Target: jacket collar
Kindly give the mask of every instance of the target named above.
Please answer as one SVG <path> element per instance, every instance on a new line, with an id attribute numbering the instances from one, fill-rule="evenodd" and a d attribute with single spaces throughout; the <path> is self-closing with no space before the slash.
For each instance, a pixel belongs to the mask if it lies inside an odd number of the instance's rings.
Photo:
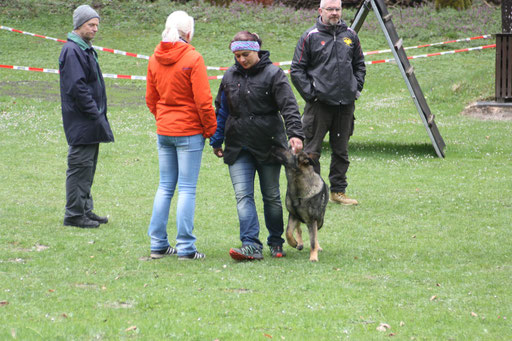
<path id="1" fill-rule="evenodd" d="M 235 66 L 238 72 L 242 73 L 243 74 L 252 75 L 258 73 L 265 68 L 268 64 L 272 64 L 272 63 L 269 57 L 270 56 L 270 52 L 265 50 L 262 50 L 258 52 L 260 59 L 260 61 L 249 69 L 244 69 L 241 64 L 238 63 L 238 62 L 235 57 Z"/>
<path id="2" fill-rule="evenodd" d="M 342 19 L 334 26 L 329 25 L 325 25 L 322 21 L 320 16 L 319 15 L 317 19 L 316 26 L 319 31 L 330 33 L 334 32 L 338 33 L 347 30 L 348 26 L 347 25 Z"/>
<path id="3" fill-rule="evenodd" d="M 86 50 L 92 47 L 92 45 L 83 40 L 79 35 L 74 32 L 69 32 L 67 38 L 72 41 L 76 43 L 82 50 Z"/>

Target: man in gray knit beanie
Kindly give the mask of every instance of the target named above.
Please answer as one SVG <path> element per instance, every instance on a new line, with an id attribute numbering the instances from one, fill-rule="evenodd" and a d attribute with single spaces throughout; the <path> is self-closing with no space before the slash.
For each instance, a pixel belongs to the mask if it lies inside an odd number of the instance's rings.
<path id="1" fill-rule="evenodd" d="M 113 142 L 114 137 L 107 118 L 107 100 L 104 80 L 99 66 L 97 53 L 92 45 L 92 41 L 98 31 L 100 18 L 97 12 L 89 6 L 81 5 L 73 12 L 73 31 L 68 33 L 67 42 L 63 45 L 59 60 L 59 66 L 61 97 L 61 104 L 64 130 L 68 144 L 68 168 L 66 172 L 66 202 L 63 225 L 84 228 L 97 228 L 102 224 L 108 223 L 108 216 L 99 216 L 93 212 L 94 207 L 91 190 L 98 160 L 100 143 Z"/>
<path id="2" fill-rule="evenodd" d="M 100 19 L 100 17 L 96 11 L 88 5 L 82 5 L 78 7 L 74 10 L 73 17 L 73 26 L 75 30 L 79 28 L 83 24 L 91 19 L 96 18 Z"/>

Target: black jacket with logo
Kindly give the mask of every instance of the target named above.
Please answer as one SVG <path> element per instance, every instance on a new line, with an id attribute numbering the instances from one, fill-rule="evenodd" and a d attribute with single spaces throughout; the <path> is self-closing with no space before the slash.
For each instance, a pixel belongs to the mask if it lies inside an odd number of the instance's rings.
<path id="1" fill-rule="evenodd" d="M 329 105 L 350 104 L 356 99 L 356 92 L 363 89 L 366 71 L 363 52 L 356 32 L 349 28 L 342 19 L 335 27 L 323 24 L 319 16 L 315 25 L 306 31 L 300 38 L 296 47 L 291 67 L 291 78 L 294 85 L 304 99 L 309 102 L 317 100 Z"/>
<path id="2" fill-rule="evenodd" d="M 216 134 L 210 139 L 210 144 L 214 147 L 220 147 L 225 141 L 224 154 L 224 162 L 230 165 L 234 163 L 242 149 L 248 150 L 259 162 L 275 162 L 270 155 L 271 147 L 276 146 L 287 147 L 287 138 L 297 137 L 303 140 L 304 138 L 300 116 L 297 103 L 291 87 L 284 72 L 270 61 L 268 51 L 259 51 L 260 61 L 248 70 L 244 69 L 238 62 L 227 70 L 223 78 L 215 101 L 218 125 Z"/>

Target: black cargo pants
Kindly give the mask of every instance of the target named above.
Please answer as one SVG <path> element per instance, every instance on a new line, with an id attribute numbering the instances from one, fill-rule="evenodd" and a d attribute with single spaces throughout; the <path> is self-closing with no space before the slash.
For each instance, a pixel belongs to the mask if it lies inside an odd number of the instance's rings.
<path id="1" fill-rule="evenodd" d="M 331 149 L 331 160 L 329 176 L 330 188 L 330 192 L 340 192 L 345 193 L 347 185 L 346 173 L 350 164 L 348 154 L 348 143 L 354 128 L 354 117 L 355 103 L 345 105 L 341 104 L 336 106 L 328 105 L 316 101 L 306 103 L 302 120 L 304 133 L 305 133 L 304 151 L 311 154 L 315 162 L 315 171 L 320 175 L 320 164 L 319 160 L 321 155 L 322 145 L 325 135 L 329 132 L 329 142 Z"/>

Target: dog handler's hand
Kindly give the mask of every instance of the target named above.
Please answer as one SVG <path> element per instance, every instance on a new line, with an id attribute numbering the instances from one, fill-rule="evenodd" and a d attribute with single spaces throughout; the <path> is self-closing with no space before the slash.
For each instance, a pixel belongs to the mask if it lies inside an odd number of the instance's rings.
<path id="1" fill-rule="evenodd" d="M 289 144 L 294 154 L 296 154 L 300 152 L 303 148 L 303 144 L 301 139 L 294 137 L 289 140 Z"/>
<path id="2" fill-rule="evenodd" d="M 223 151 L 222 148 L 213 148 L 213 151 L 216 156 L 220 158 L 221 158 L 225 155 L 223 155 Z"/>

